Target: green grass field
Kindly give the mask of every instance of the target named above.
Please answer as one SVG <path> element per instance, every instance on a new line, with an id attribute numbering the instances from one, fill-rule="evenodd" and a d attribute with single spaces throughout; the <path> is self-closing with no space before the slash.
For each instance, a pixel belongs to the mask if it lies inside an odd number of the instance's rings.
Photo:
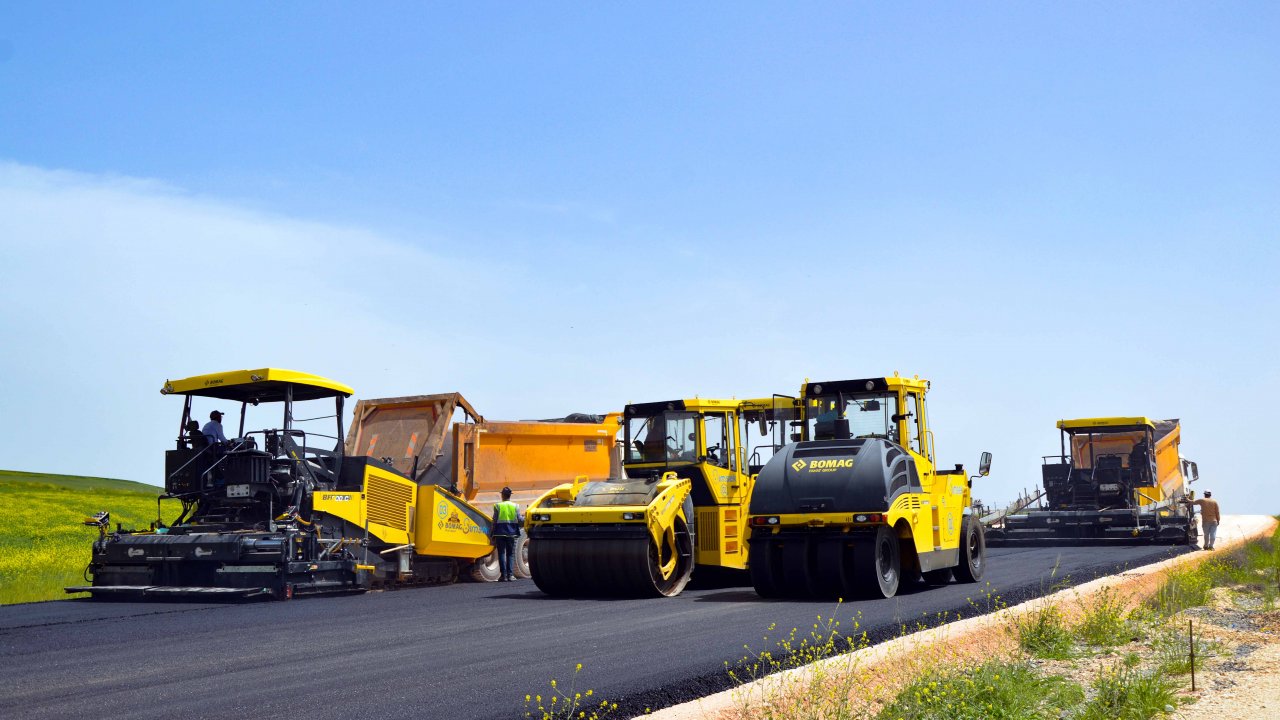
<path id="1" fill-rule="evenodd" d="M 17 472 L 0 470 L 0 604 L 7 604 L 79 597 L 65 594 L 62 587 L 84 583 L 84 573 L 90 558 L 92 541 L 97 537 L 97 529 L 81 524 L 84 518 L 104 510 L 111 512 L 112 529 L 119 522 L 126 527 L 145 529 L 156 518 L 157 498 L 162 488 L 124 480 Z M 177 501 L 164 501 L 163 511 L 166 522 L 172 520 L 181 509 Z"/>

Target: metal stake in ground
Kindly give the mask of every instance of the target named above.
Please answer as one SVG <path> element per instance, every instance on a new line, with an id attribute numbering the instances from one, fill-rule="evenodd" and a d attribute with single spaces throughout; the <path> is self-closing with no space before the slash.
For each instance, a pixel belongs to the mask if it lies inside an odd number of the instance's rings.
<path id="1" fill-rule="evenodd" d="M 1191 668 L 1191 688 L 1194 693 L 1196 689 L 1195 674 L 1195 653 L 1193 628 L 1192 623 L 1194 622 L 1190 619 L 1188 620 L 1189 636 L 1189 641 Z"/>

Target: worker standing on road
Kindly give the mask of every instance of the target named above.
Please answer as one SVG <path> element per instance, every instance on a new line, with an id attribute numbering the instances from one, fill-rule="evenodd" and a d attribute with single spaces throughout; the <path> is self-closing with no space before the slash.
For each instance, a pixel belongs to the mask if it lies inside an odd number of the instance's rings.
<path id="1" fill-rule="evenodd" d="M 1217 501 L 1212 499 L 1212 492 L 1205 490 L 1203 499 L 1193 501 L 1183 500 L 1185 504 L 1201 507 L 1201 521 L 1204 534 L 1204 549 L 1210 550 L 1214 549 L 1217 528 L 1220 521 L 1220 510 Z"/>
<path id="2" fill-rule="evenodd" d="M 512 492 L 508 486 L 501 489 L 502 501 L 494 505 L 493 518 L 493 528 L 491 539 L 497 551 L 501 574 L 500 581 L 511 581 L 515 579 L 513 572 L 513 557 L 517 540 L 520 532 L 519 513 L 519 506 L 510 500 Z"/>

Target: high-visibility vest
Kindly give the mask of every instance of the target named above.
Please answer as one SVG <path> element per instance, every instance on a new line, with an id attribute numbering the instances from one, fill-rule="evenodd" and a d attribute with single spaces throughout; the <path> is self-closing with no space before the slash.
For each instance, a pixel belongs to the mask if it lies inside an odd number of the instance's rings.
<path id="1" fill-rule="evenodd" d="M 498 522 L 518 522 L 519 507 L 516 503 L 509 501 L 501 501 L 495 505 L 498 511 Z"/>
<path id="2" fill-rule="evenodd" d="M 519 518 L 519 507 L 516 503 L 509 501 L 501 501 L 495 505 L 496 522 L 492 534 L 496 536 L 516 536 L 520 535 Z"/>

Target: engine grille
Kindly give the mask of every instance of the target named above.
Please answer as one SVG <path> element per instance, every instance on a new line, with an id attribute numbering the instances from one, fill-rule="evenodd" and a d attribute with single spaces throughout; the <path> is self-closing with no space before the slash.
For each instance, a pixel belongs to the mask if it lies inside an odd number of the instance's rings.
<path id="1" fill-rule="evenodd" d="M 376 476 L 370 476 L 367 481 L 366 493 L 369 521 L 402 530 L 407 530 L 407 512 L 412 501 L 413 489 Z"/>
<path id="2" fill-rule="evenodd" d="M 899 511 L 917 510 L 921 510 L 921 502 L 918 496 L 904 496 L 898 498 L 894 503 L 894 508 Z"/>
<path id="3" fill-rule="evenodd" d="M 720 536 L 717 530 L 717 511 L 699 513 L 698 520 L 697 543 L 700 551 L 718 551 L 720 546 Z"/>

